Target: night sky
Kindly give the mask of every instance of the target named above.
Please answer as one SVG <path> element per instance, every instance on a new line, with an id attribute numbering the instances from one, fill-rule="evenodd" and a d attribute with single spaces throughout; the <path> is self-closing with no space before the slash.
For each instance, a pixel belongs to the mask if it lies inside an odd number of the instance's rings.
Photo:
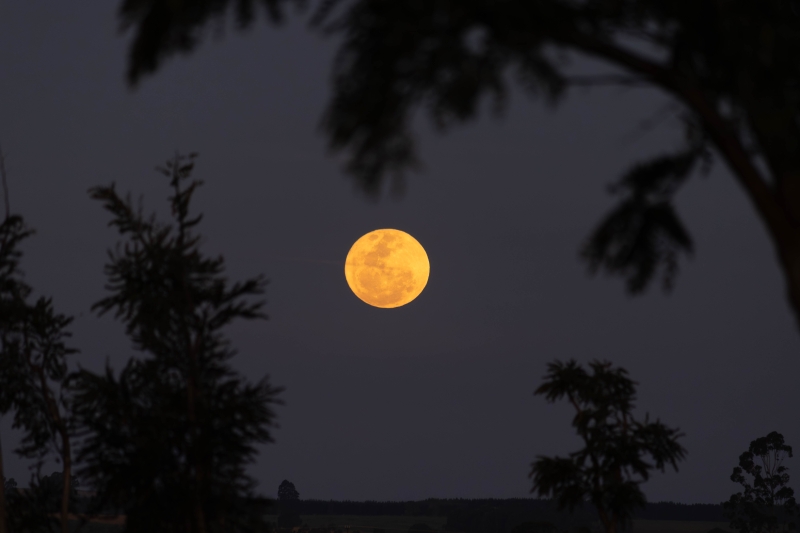
<path id="1" fill-rule="evenodd" d="M 675 291 L 667 296 L 655 287 L 639 298 L 628 297 L 621 279 L 589 276 L 577 253 L 582 242 L 615 201 L 605 190 L 633 161 L 676 146 L 682 140 L 679 121 L 669 118 L 647 133 L 638 126 L 670 100 L 652 88 L 577 90 L 555 111 L 515 90 L 502 120 L 484 112 L 479 120 L 440 136 L 420 116 L 417 132 L 424 172 L 410 175 L 402 198 L 366 199 L 341 170 L 342 156 L 329 154 L 318 124 L 330 94 L 330 65 L 338 43 L 308 31 L 300 15 L 279 30 L 261 20 L 248 33 L 227 32 L 222 39 L 209 38 L 193 55 L 174 58 L 133 92 L 123 81 L 129 36 L 117 34 L 116 1 L 53 2 L 0 0 L 0 141 L 6 160 L 12 209 L 38 231 L 25 248 L 23 270 L 38 294 L 53 295 L 57 311 L 75 315 L 73 345 L 82 351 L 73 361 L 100 371 L 107 357 L 117 371 L 133 353 L 120 323 L 93 315 L 88 308 L 104 295 L 106 250 L 118 240 L 100 203 L 89 199 L 87 188 L 116 182 L 119 191 L 144 196 L 145 208 L 167 215 L 168 179 L 153 170 L 179 151 L 199 153 L 194 177 L 204 181 L 193 207 L 206 215 L 200 227 L 208 254 L 224 253 L 230 280 L 266 274 L 268 321 L 240 323 L 229 331 L 239 353 L 231 364 L 253 380 L 269 373 L 274 384 L 286 387 L 274 444 L 265 445 L 250 471 L 266 495 L 274 496 L 283 478 L 294 482 L 302 498 L 389 500 L 464 497 L 529 497 L 529 466 L 537 455 L 567 454 L 581 444 L 570 425 L 572 409 L 532 395 L 553 359 L 607 359 L 626 368 L 639 385 L 637 408 L 683 430 L 688 455 L 678 472 L 657 473 L 642 487 L 650 501 L 722 502 L 740 488 L 728 478 L 751 440 L 779 430 L 790 444 L 800 448 L 800 337 L 787 302 L 773 247 L 747 198 L 721 163 L 708 178 L 695 177 L 678 196 L 678 209 L 695 240 L 696 254 L 681 271 Z M 407 231 L 426 248 L 432 266 L 428 286 L 418 299 L 399 309 L 373 309 L 354 296 L 344 281 L 344 259 L 353 242 L 368 231 L 388 227 Z M 27 486 L 29 465 L 11 452 L 19 440 L 7 415 L 0 424 L 7 474 Z M 785 461 L 795 478 L 789 485 L 800 490 L 800 458 Z M 597 69 L 599 65 L 581 60 L 574 68 Z"/>

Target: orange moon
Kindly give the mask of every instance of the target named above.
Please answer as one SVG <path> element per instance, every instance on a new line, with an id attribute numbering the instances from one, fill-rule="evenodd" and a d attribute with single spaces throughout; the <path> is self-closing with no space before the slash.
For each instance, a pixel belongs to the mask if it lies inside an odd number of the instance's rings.
<path id="1" fill-rule="evenodd" d="M 356 296 L 369 305 L 381 308 L 393 308 L 405 305 L 412 301 L 423 291 L 429 278 L 430 266 L 426 252 L 420 243 L 408 233 L 394 229 L 378 229 L 363 236 L 354 243 L 347 256 L 345 264 L 345 275 L 348 285 Z"/>

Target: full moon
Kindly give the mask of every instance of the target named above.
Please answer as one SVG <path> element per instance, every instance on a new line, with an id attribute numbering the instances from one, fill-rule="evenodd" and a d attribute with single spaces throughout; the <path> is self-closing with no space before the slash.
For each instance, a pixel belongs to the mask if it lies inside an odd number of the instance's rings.
<path id="1" fill-rule="evenodd" d="M 423 291 L 429 278 L 430 264 L 425 250 L 417 240 L 407 233 L 393 229 L 378 229 L 363 236 L 354 243 L 347 256 L 345 264 L 345 276 L 349 286 L 356 296 L 369 305 L 382 308 L 393 308 L 405 305 L 413 300 Z"/>

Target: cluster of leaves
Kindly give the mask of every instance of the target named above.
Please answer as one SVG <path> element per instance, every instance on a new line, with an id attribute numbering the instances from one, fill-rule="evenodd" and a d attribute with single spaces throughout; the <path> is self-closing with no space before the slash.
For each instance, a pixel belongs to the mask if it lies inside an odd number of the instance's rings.
<path id="1" fill-rule="evenodd" d="M 629 524 L 634 509 L 645 505 L 646 501 L 639 485 L 648 479 L 653 467 L 663 471 L 668 463 L 677 470 L 677 462 L 685 456 L 685 449 L 676 441 L 681 435 L 677 429 L 670 429 L 659 421 L 651 422 L 647 414 L 643 422 L 635 420 L 631 413 L 635 396 L 635 384 L 623 368 L 612 368 L 609 362 L 591 361 L 592 375 L 572 360 L 566 363 L 557 361 L 549 364 L 544 383 L 535 391 L 535 395 L 544 395 L 549 403 L 564 398 L 577 410 L 571 423 L 586 446 L 566 457 L 550 457 L 538 456 L 532 467 L 530 476 L 533 480 L 532 491 L 546 497 L 553 496 L 560 508 L 573 509 L 588 500 L 596 509 L 607 532 L 614 533 L 618 526 L 625 527 Z M 645 460 L 648 455 L 653 463 Z"/>
<path id="2" fill-rule="evenodd" d="M 787 467 L 782 465 L 783 458 L 792 456 L 792 447 L 785 444 L 784 437 L 779 433 L 774 431 L 751 442 L 748 451 L 742 453 L 739 459 L 739 466 L 734 468 L 731 480 L 742 485 L 745 491 L 734 494 L 727 502 L 723 502 L 723 508 L 732 528 L 742 533 L 773 533 L 777 531 L 792 531 L 797 529 L 796 519 L 800 513 L 792 488 L 786 486 L 790 479 Z M 745 474 L 753 478 L 752 484 L 746 479 Z M 760 459 L 761 465 L 755 463 L 756 457 Z"/>
<path id="3" fill-rule="evenodd" d="M 253 21 L 257 4 L 261 6 L 272 21 L 279 24 L 283 19 L 283 6 L 288 0 L 236 0 L 235 4 L 229 0 L 205 0 L 193 2 L 165 2 L 158 0 L 123 0 L 119 10 L 122 31 L 136 25 L 137 31 L 129 53 L 130 60 L 127 76 L 130 83 L 135 84 L 141 76 L 155 71 L 164 58 L 177 52 L 187 53 L 195 49 L 202 39 L 204 26 L 211 19 L 224 17 L 230 7 L 234 7 L 237 26 L 241 29 L 248 27 Z"/>
<path id="4" fill-rule="evenodd" d="M 679 255 L 693 253 L 693 241 L 676 213 L 673 202 L 674 195 L 699 163 L 706 163 L 704 170 L 709 171 L 710 154 L 705 145 L 700 144 L 673 154 L 665 155 L 635 166 L 610 189 L 612 193 L 625 195 L 623 200 L 598 226 L 587 240 L 581 254 L 593 273 L 602 268 L 609 273 L 620 275 L 626 279 L 628 291 L 633 294 L 642 292 L 656 275 L 658 270 L 662 269 L 662 285 L 665 290 L 672 289 L 679 266 Z"/>

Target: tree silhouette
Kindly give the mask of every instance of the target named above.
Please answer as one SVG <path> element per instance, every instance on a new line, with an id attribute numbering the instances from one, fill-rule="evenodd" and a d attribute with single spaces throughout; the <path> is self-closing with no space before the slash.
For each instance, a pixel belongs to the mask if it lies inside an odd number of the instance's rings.
<path id="1" fill-rule="evenodd" d="M 800 511 L 794 497 L 794 490 L 785 485 L 789 482 L 788 468 L 781 464 L 786 456 L 792 457 L 792 448 L 784 443 L 784 437 L 779 433 L 774 431 L 765 436 L 750 442 L 749 450 L 740 455 L 739 466 L 734 468 L 731 480 L 742 485 L 745 491 L 732 495 L 728 501 L 722 504 L 731 527 L 742 533 L 773 533 L 783 527 L 787 530 L 796 530 L 795 518 Z M 747 474 L 753 478 L 752 486 L 743 474 Z M 761 465 L 754 464 L 756 456 L 761 459 Z"/>
<path id="2" fill-rule="evenodd" d="M 277 521 L 278 527 L 285 528 L 290 528 L 302 525 L 302 520 L 297 505 L 299 498 L 299 493 L 296 489 L 294 484 L 287 480 L 283 480 L 278 489 L 278 498 L 280 505 L 280 512 Z"/>
<path id="3" fill-rule="evenodd" d="M 283 480 L 279 487 L 278 492 L 278 498 L 281 503 L 296 501 L 299 500 L 299 492 L 296 490 L 295 485 L 287 480 Z"/>
<path id="4" fill-rule="evenodd" d="M 34 232 L 26 227 L 21 217 L 7 215 L 0 226 L 0 340 L 2 351 L 0 351 L 0 415 L 6 414 L 15 407 L 16 375 L 18 369 L 16 365 L 18 350 L 10 350 L 6 338 L 14 336 L 25 314 L 25 301 L 33 289 L 22 280 L 19 264 L 22 253 L 19 249 L 20 243 Z M 0 533 L 7 533 L 7 508 L 4 482 L 0 487 Z M 0 448 L 0 476 L 4 480 L 2 453 Z"/>
<path id="5" fill-rule="evenodd" d="M 548 402 L 566 398 L 576 410 L 572 423 L 584 443 L 583 449 L 572 453 L 566 458 L 537 456 L 530 474 L 533 481 L 532 492 L 556 499 L 559 509 L 568 508 L 572 510 L 586 500 L 594 506 L 607 533 L 615 533 L 629 524 L 634 508 L 645 506 L 646 498 L 638 486 L 649 478 L 649 473 L 654 467 L 662 471 L 669 462 L 677 471 L 677 462 L 685 456 L 685 449 L 677 442 L 678 430 L 668 428 L 658 420 L 650 423 L 648 414 L 642 423 L 634 419 L 631 413 L 634 406 L 636 383 L 628 378 L 624 368 L 611 368 L 611 363 L 595 361 L 588 363 L 594 373 L 589 374 L 572 359 L 565 364 L 558 361 L 548 364 L 548 372 L 542 385 L 535 391 L 535 395 L 544 395 Z M 643 459 L 649 455 L 653 462 L 649 463 Z"/>
<path id="6" fill-rule="evenodd" d="M 191 198 L 201 181 L 188 181 L 193 167 L 194 153 L 187 158 L 178 155 L 159 171 L 169 178 L 172 191 L 169 201 L 174 225 L 163 224 L 119 196 L 113 186 L 91 188 L 90 194 L 112 214 L 111 223 L 125 240 L 111 252 L 105 270 L 110 294 L 92 306 L 101 314 L 112 311 L 123 322 L 134 349 L 147 357 L 131 358 L 116 377 L 107 362 L 105 374 L 98 375 L 83 369 L 71 376 L 76 396 L 72 405 L 82 440 L 77 457 L 83 466 L 79 475 L 100 494 L 95 508 L 113 505 L 126 510 L 126 532 L 170 532 L 195 533 L 259 531 L 268 526 L 250 513 L 255 481 L 243 471 L 256 454 L 256 444 L 272 441 L 270 430 L 276 417 L 270 405 L 281 403 L 277 396 L 282 389 L 272 387 L 266 377 L 252 385 L 230 367 L 229 360 L 236 354 L 221 330 L 238 319 L 264 318 L 263 302 L 250 299 L 263 293 L 266 282 L 261 276 L 230 284 L 224 276 L 224 258 L 209 258 L 200 253 L 200 236 L 194 232 L 202 216 L 189 216 Z"/>
<path id="7" fill-rule="evenodd" d="M 67 356 L 77 351 L 66 346 L 65 341 L 71 334 L 66 330 L 73 318 L 55 312 L 50 298 L 40 297 L 33 303 L 28 302 L 33 289 L 23 280 L 19 264 L 22 254 L 19 247 L 23 241 L 34 233 L 25 223 L 21 216 L 7 214 L 0 227 L 0 415 L 13 411 L 12 427 L 24 430 L 21 445 L 15 452 L 23 457 L 35 459 L 33 485 L 39 476 L 41 466 L 46 457 L 54 451 L 65 472 L 59 490 L 61 533 L 68 533 L 68 513 L 72 492 L 70 488 L 72 461 L 68 408 L 65 403 L 68 399 L 67 379 Z M 4 487 L 0 487 L 0 533 L 6 531 L 8 517 Z M 41 500 L 28 499 L 14 511 L 18 514 L 44 514 L 33 504 Z M 2 476 L 2 459 L 0 455 L 0 476 Z M 20 524 L 20 519 L 14 518 L 15 523 Z"/>
<path id="8" fill-rule="evenodd" d="M 631 0 L 506 0 L 435 0 L 415 2 L 320 0 L 310 25 L 343 38 L 333 70 L 334 93 L 321 122 L 333 151 L 348 151 L 347 169 L 365 192 L 378 195 L 387 175 L 400 176 L 419 165 L 410 124 L 417 108 L 423 108 L 440 132 L 474 118 L 483 97 L 494 97 L 498 114 L 504 109 L 510 69 L 523 90 L 552 104 L 559 102 L 570 87 L 603 84 L 656 87 L 674 98 L 685 126 L 684 146 L 632 166 L 612 189 L 620 204 L 596 227 L 581 252 L 592 273 L 601 270 L 626 278 L 628 291 L 639 294 L 660 274 L 665 289 L 672 287 L 681 255 L 693 252 L 692 240 L 674 210 L 673 197 L 697 170 L 708 170 L 714 153 L 725 162 L 759 214 L 774 244 L 787 285 L 788 298 L 800 326 L 800 66 L 796 59 L 800 51 L 800 3 L 796 0 L 761 0 L 754 2 Z M 222 18 L 234 5 L 241 28 L 251 24 L 258 6 L 267 9 L 273 22 L 281 22 L 286 5 L 306 6 L 307 0 L 187 0 L 177 3 L 154 0 L 123 0 L 119 12 L 120 22 L 134 33 L 128 64 L 128 81 L 135 85 L 143 74 L 155 71 L 166 56 L 191 51 L 203 36 L 202 30 L 211 20 Z M 567 51 L 595 58 L 610 64 L 611 72 L 596 76 L 570 76 Z"/>
<path id="9" fill-rule="evenodd" d="M 38 479 L 40 468 L 47 456 L 54 453 L 62 466 L 64 473 L 56 473 L 54 479 L 47 482 L 48 491 L 47 506 L 51 507 L 54 497 L 59 503 L 51 512 L 59 512 L 61 533 L 69 533 L 68 514 L 75 493 L 70 484 L 74 478 L 72 474 L 72 462 L 70 416 L 68 405 L 69 393 L 67 381 L 67 356 L 78 351 L 67 346 L 64 341 L 72 335 L 66 330 L 73 319 L 54 311 L 51 299 L 40 297 L 35 303 L 25 308 L 22 320 L 12 335 L 3 337 L 6 367 L 2 371 L 14 396 L 14 411 L 13 427 L 24 429 L 24 435 L 20 447 L 15 451 L 22 457 L 34 459 L 36 472 L 32 482 L 33 489 L 43 480 Z"/>

